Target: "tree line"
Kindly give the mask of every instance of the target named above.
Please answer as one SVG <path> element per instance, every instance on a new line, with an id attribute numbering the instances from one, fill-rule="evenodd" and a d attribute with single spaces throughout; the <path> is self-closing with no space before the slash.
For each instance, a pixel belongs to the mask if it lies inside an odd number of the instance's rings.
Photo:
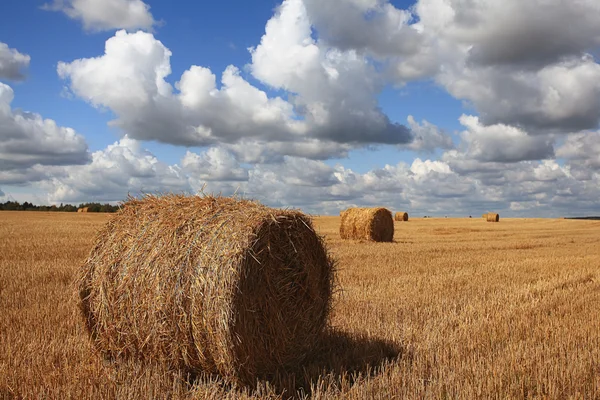
<path id="1" fill-rule="evenodd" d="M 89 212 L 96 212 L 111 213 L 116 212 L 119 208 L 119 206 L 112 205 L 107 203 L 106 204 L 96 203 L 83 203 L 78 206 L 61 203 L 58 207 L 57 205 L 45 206 L 40 206 L 27 202 L 21 203 L 14 201 L 8 201 L 4 203 L 0 203 L 0 210 L 15 211 L 36 211 L 77 212 L 78 209 L 87 207 Z"/>

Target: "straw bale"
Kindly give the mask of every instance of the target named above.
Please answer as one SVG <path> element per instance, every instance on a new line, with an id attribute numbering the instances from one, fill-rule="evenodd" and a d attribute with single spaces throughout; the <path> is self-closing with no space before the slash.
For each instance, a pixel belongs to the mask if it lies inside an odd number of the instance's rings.
<path id="1" fill-rule="evenodd" d="M 485 219 L 487 219 L 488 214 L 486 213 L 484 214 L 482 214 L 482 218 Z"/>
<path id="2" fill-rule="evenodd" d="M 341 220 L 340 231 L 341 239 L 367 240 L 379 242 L 392 242 L 394 233 L 394 223 L 392 213 L 388 210 L 384 208 L 350 208 L 343 213 Z"/>
<path id="3" fill-rule="evenodd" d="M 407 212 L 397 212 L 395 215 L 395 221 L 408 221 L 409 217 Z"/>
<path id="4" fill-rule="evenodd" d="M 251 384 L 261 377 L 267 377 L 283 368 L 300 365 L 308 358 L 325 327 L 330 307 L 334 268 L 321 237 L 314 231 L 310 218 L 297 211 L 272 209 L 255 202 L 224 197 L 167 195 L 129 199 L 98 234 L 93 248 L 81 271 L 79 282 L 80 305 L 89 331 L 98 349 L 107 357 L 129 356 L 138 359 L 162 362 L 195 373 L 217 374 L 234 383 Z"/>
<path id="5" fill-rule="evenodd" d="M 488 213 L 487 216 L 487 222 L 499 222 L 499 214 L 495 213 Z"/>

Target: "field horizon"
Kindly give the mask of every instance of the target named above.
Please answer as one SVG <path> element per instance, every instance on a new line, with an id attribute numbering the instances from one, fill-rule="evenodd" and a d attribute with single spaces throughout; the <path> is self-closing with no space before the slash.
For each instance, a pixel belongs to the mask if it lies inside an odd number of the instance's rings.
<path id="1" fill-rule="evenodd" d="M 193 377 L 155 365 L 101 359 L 91 343 L 78 308 L 73 282 L 92 245 L 97 230 L 110 218 L 109 214 L 88 213 L 0 212 L 0 399 L 41 398 L 125 398 L 228 399 L 305 398 L 320 399 L 411 398 L 586 399 L 600 396 L 600 222 L 550 218 L 502 218 L 499 223 L 488 223 L 479 216 L 412 218 L 407 222 L 395 222 L 394 243 L 378 243 L 340 240 L 338 215 L 314 217 L 315 228 L 323 237 L 338 266 L 337 285 L 329 330 L 313 359 L 299 368 L 261 382 L 251 388 L 232 388 L 215 376 Z"/>

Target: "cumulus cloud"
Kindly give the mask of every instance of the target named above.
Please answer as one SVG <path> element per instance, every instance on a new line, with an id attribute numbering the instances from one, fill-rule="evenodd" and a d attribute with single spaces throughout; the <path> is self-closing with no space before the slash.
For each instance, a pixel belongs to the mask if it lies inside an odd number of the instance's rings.
<path id="1" fill-rule="evenodd" d="M 365 1 L 331 0 L 326 2 L 315 0 L 303 0 L 310 20 L 319 33 L 319 37 L 328 44 L 342 50 L 360 50 L 381 57 L 414 54 L 421 44 L 422 37 L 414 27 L 410 25 L 413 17 L 410 11 L 398 9 L 386 1 L 369 0 Z"/>
<path id="2" fill-rule="evenodd" d="M 221 148 L 212 148 L 201 155 L 188 151 L 182 160 L 182 166 L 185 171 L 200 180 L 209 181 L 248 181 L 248 170 L 242 167 L 233 155 L 229 152 Z"/>
<path id="3" fill-rule="evenodd" d="M 409 143 L 412 139 L 409 128 L 393 122 L 378 108 L 376 96 L 385 86 L 385 82 L 372 64 L 362 55 L 355 50 L 345 50 L 327 46 L 312 37 L 312 26 L 303 0 L 285 0 L 267 24 L 264 34 L 259 45 L 251 49 L 252 61 L 249 67 L 254 77 L 267 85 L 293 93 L 292 101 L 297 111 L 309 124 L 309 130 L 318 138 L 347 143 L 379 143 L 390 144 Z"/>
<path id="4" fill-rule="evenodd" d="M 484 65 L 517 65 L 535 68 L 555 63 L 571 56 L 578 57 L 583 53 L 600 45 L 600 29 L 598 22 L 600 7 L 595 0 L 585 0 L 569 3 L 561 1 L 534 0 L 526 2 L 515 0 L 504 1 L 482 0 L 467 2 L 455 0 L 445 2 L 451 10 L 452 18 L 443 19 L 444 28 L 455 41 L 469 45 L 468 57 L 471 62 Z M 438 4 L 438 0 L 420 0 L 416 10 L 423 11 L 425 7 Z"/>
<path id="5" fill-rule="evenodd" d="M 85 30 L 92 31 L 102 31 L 118 29 L 126 29 L 131 30 L 140 29 L 151 30 L 155 22 L 147 4 L 140 0 L 54 0 L 53 3 L 46 4 L 43 8 L 47 10 L 60 11 L 67 15 L 71 19 L 82 21 Z"/>
<path id="6" fill-rule="evenodd" d="M 450 149 L 454 147 L 454 144 L 451 137 L 436 126 L 424 120 L 420 123 L 416 121 L 412 115 L 409 115 L 407 119 L 411 132 L 414 138 L 412 142 L 405 147 L 415 151 L 432 152 L 437 149 Z"/>
<path id="7" fill-rule="evenodd" d="M 563 158 L 569 160 L 573 166 L 574 165 L 580 169 L 588 168 L 595 170 L 600 170 L 600 132 L 596 131 L 597 132 L 591 132 L 572 134 L 568 135 L 564 143 L 556 150 L 557 157 Z"/>
<path id="8" fill-rule="evenodd" d="M 4 79 L 16 81 L 23 80 L 25 76 L 22 71 L 28 67 L 30 62 L 30 56 L 19 52 L 15 49 L 9 48 L 7 44 L 0 42 L 0 79 Z"/>
<path id="9" fill-rule="evenodd" d="M 535 133 L 541 133 L 552 131 L 560 133 L 595 128 L 600 118 L 600 65 L 595 62 L 592 57 L 587 55 L 577 59 L 573 59 L 544 67 L 538 70 L 521 71 L 503 67 L 491 68 L 474 68 L 466 66 L 447 69 L 436 78 L 455 97 L 470 101 L 479 113 L 484 124 L 507 124 L 521 127 Z"/>
<path id="10" fill-rule="evenodd" d="M 460 215 L 479 214 L 491 209 L 512 215 L 571 215 L 576 208 L 578 214 L 600 212 L 596 199 L 600 194 L 600 172 L 588 169 L 587 176 L 578 176 L 573 165 L 562 165 L 553 160 L 506 163 L 480 161 L 467 158 L 457 149 L 446 151 L 442 160 L 416 159 L 409 165 L 403 162 L 359 173 L 341 165 L 331 166 L 319 161 L 287 156 L 279 161 L 265 164 L 241 165 L 230 151 L 219 147 L 211 148 L 201 153 L 187 152 L 179 165 L 167 165 L 141 147 L 140 143 L 127 137 L 103 150 L 93 153 L 93 161 L 84 167 L 62 167 L 63 174 L 56 173 L 53 179 L 42 184 L 49 192 L 49 202 L 116 201 L 122 200 L 130 193 L 175 191 L 232 194 L 257 199 L 271 206 L 284 207 L 299 207 L 308 212 L 337 214 L 340 209 L 356 205 L 371 206 L 385 206 L 391 209 L 411 209 L 413 214 Z"/>
<path id="11" fill-rule="evenodd" d="M 88 149 L 84 137 L 77 133 L 73 129 L 59 126 L 52 119 L 44 119 L 38 114 L 10 109 L 14 94 L 12 88 L 0 82 L 0 182 L 7 183 L 16 183 L 40 180 L 45 176 L 45 169 L 41 166 L 57 166 L 83 164 L 89 161 Z"/>
<path id="12" fill-rule="evenodd" d="M 600 67 L 589 53 L 593 52 L 600 43 L 600 8 L 595 0 L 582 0 L 573 4 L 557 0 L 511 1 L 481 0 L 466 1 L 456 0 L 419 0 L 414 9 L 419 21 L 416 25 L 425 38 L 419 52 L 400 61 L 397 68 L 400 82 L 409 79 L 420 71 L 427 72 L 454 97 L 470 102 L 479 113 L 483 124 L 504 124 L 518 126 L 532 133 L 541 133 L 551 130 L 560 133 L 595 128 L 600 118 Z"/>
<path id="13" fill-rule="evenodd" d="M 561 0 L 533 0 L 525 3 L 520 0 L 418 0 L 410 10 L 401 10 L 386 0 L 351 1 L 333 0 L 324 5 L 315 0 L 286 0 L 280 12 L 279 25 L 267 26 L 267 37 L 271 28 L 273 39 L 270 43 L 262 39 L 267 52 L 276 54 L 269 59 L 272 69 L 264 69 L 264 75 L 274 76 L 272 84 L 279 88 L 286 75 L 276 71 L 282 69 L 292 76 L 313 73 L 323 42 L 346 53 L 354 51 L 374 55 L 386 71 L 392 71 L 396 83 L 401 85 L 413 80 L 432 78 L 456 98 L 471 103 L 485 125 L 501 124 L 517 126 L 533 134 L 543 134 L 549 130 L 562 133 L 596 128 L 600 118 L 600 67 L 593 56 L 600 45 L 600 7 L 596 0 L 582 0 L 572 4 Z M 319 42 L 307 42 L 307 33 L 292 38 L 284 28 L 301 26 L 303 5 L 307 10 L 304 31 L 315 28 L 319 34 Z M 257 50 L 253 64 L 258 65 L 262 56 Z M 389 76 L 384 73 L 377 77 L 385 79 Z M 286 68 L 292 61 L 296 68 Z M 298 59 L 307 61 L 299 65 Z"/>
<path id="14" fill-rule="evenodd" d="M 160 161 L 152 154 L 141 147 L 140 143 L 125 136 L 124 138 L 102 150 L 93 153 L 91 162 L 87 165 L 76 167 L 65 167 L 63 176 L 55 176 L 49 181 L 44 183 L 44 187 L 49 191 L 48 199 L 51 203 L 64 202 L 76 203 L 93 200 L 111 202 L 124 200 L 128 194 L 139 195 L 143 193 L 164 192 L 191 192 L 192 188 L 188 184 L 188 180 L 177 165 L 168 165 Z"/>
<path id="15" fill-rule="evenodd" d="M 326 57 L 315 64 L 319 74 L 302 78 L 312 89 L 290 96 L 293 100 L 285 100 L 280 97 L 270 98 L 265 92 L 250 84 L 235 66 L 228 66 L 222 75 L 220 88 L 216 83 L 217 78 L 208 68 L 191 66 L 173 88 L 165 79 L 171 72 L 170 62 L 171 52 L 151 34 L 142 32 L 131 34 L 120 31 L 106 42 L 105 54 L 99 57 L 58 63 L 59 76 L 68 81 L 72 92 L 97 107 L 108 107 L 118 116 L 112 124 L 119 127 L 132 138 L 190 146 L 202 146 L 220 143 L 236 144 L 243 140 L 278 142 L 280 146 L 271 146 L 272 151 L 283 150 L 294 156 L 294 147 L 285 143 L 298 144 L 307 157 L 313 147 L 316 159 L 322 157 L 322 147 L 310 146 L 318 141 L 342 144 L 328 147 L 336 154 L 348 147 L 374 143 L 396 144 L 409 142 L 412 138 L 408 128 L 391 122 L 378 108 L 375 97 L 378 86 L 367 78 L 369 74 L 375 76 L 364 59 L 353 53 L 328 52 Z M 297 89 L 305 86 L 294 78 L 283 70 L 286 89 Z M 276 85 L 275 76 L 268 78 L 257 73 L 267 84 Z M 263 47 L 259 46 L 253 54 L 262 52 Z M 267 57 L 276 54 L 268 51 Z"/>
<path id="16" fill-rule="evenodd" d="M 459 120 L 462 125 L 468 129 L 461 133 L 462 145 L 467 147 L 466 157 L 481 161 L 507 163 L 529 160 L 538 160 L 552 158 L 554 154 L 553 139 L 547 136 L 531 136 L 521 129 L 507 125 L 501 124 L 483 126 L 478 117 L 462 115 Z"/>
<path id="17" fill-rule="evenodd" d="M 284 160 L 285 155 L 318 160 L 325 160 L 331 158 L 346 158 L 349 152 L 354 146 L 350 144 L 328 141 L 311 138 L 308 138 L 300 141 L 292 142 L 253 140 L 247 140 L 243 139 L 237 143 L 225 146 L 228 150 L 234 154 L 237 159 L 245 163 L 258 164 L 281 162 Z"/>

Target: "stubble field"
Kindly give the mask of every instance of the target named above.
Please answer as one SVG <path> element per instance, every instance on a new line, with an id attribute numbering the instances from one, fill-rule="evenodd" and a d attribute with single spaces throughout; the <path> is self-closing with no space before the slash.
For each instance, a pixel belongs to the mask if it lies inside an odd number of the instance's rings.
<path id="1" fill-rule="evenodd" d="M 305 397 L 317 399 L 508 398 L 589 399 L 600 398 L 600 222 L 542 219 L 504 219 L 499 223 L 487 223 L 482 219 L 414 219 L 396 224 L 395 243 L 380 244 L 342 241 L 338 235 L 339 217 L 318 217 L 314 221 L 338 264 L 338 287 L 331 319 L 332 329 L 320 352 L 305 369 L 249 389 L 230 388 L 214 377 L 191 378 L 164 370 L 159 365 L 139 365 L 135 362 L 112 363 L 99 358 L 89 340 L 77 308 L 73 287 L 76 271 L 89 252 L 95 232 L 108 219 L 108 215 L 19 212 L 0 212 L 0 399 L 25 398 L 168 398 L 195 399 Z"/>

